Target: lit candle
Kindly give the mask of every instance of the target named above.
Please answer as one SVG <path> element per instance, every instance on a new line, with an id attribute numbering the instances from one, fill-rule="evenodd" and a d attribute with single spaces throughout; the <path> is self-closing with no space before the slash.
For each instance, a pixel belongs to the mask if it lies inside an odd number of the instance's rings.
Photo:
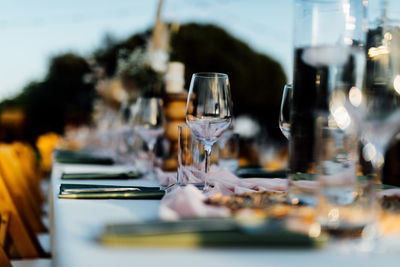
<path id="1" fill-rule="evenodd" d="M 169 93 L 180 93 L 184 91 L 184 69 L 185 67 L 183 63 L 179 62 L 169 62 L 168 65 L 167 72 L 165 76 L 166 88 L 166 92 Z"/>

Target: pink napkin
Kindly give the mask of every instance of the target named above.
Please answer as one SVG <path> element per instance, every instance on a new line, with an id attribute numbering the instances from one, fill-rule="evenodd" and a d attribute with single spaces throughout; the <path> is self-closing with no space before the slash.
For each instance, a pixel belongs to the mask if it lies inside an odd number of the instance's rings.
<path id="1" fill-rule="evenodd" d="M 166 194 L 161 201 L 159 211 L 159 215 L 161 219 L 168 220 L 177 220 L 181 218 L 190 218 L 213 217 L 227 217 L 230 213 L 228 209 L 221 207 L 216 207 L 204 204 L 206 197 L 202 192 L 194 186 L 190 185 L 183 187 L 176 185 Z"/>
<path id="2" fill-rule="evenodd" d="M 389 197 L 400 196 L 400 189 L 396 188 L 391 188 L 393 189 L 388 189 L 379 191 L 377 192 L 377 196 L 378 198 Z"/>
<path id="3" fill-rule="evenodd" d="M 175 172 L 165 172 L 158 168 L 155 168 L 155 170 L 156 176 L 160 185 L 164 187 L 168 187 L 170 185 L 176 184 L 177 182 L 177 173 Z"/>
<path id="4" fill-rule="evenodd" d="M 249 192 L 264 191 L 285 191 L 287 186 L 287 180 L 278 178 L 269 179 L 263 178 L 258 178 L 240 179 L 230 172 L 213 166 L 208 176 L 208 183 L 213 187 L 205 194 L 194 186 L 190 185 L 183 187 L 176 185 L 165 195 L 161 201 L 159 212 L 160 218 L 167 220 L 176 220 L 180 218 L 207 217 L 224 217 L 229 216 L 229 209 L 207 205 L 203 201 L 208 197 L 217 194 L 221 194 L 227 196 Z M 158 169 L 157 174 L 161 186 L 167 186 L 176 183 L 176 173 L 168 172 L 163 172 Z"/>

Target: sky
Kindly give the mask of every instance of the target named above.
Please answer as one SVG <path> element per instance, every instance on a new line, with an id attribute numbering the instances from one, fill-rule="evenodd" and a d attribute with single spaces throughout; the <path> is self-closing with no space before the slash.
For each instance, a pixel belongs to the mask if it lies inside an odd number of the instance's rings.
<path id="1" fill-rule="evenodd" d="M 42 0 L 31 1 L 27 0 L 0 0 L 0 100 L 18 94 L 25 85 L 31 81 L 41 81 L 45 76 L 50 58 L 60 53 L 74 52 L 86 57 L 98 47 L 106 34 L 110 34 L 118 39 L 123 39 L 133 34 L 151 27 L 154 23 L 158 0 L 70 0 L 66 1 Z M 164 0 L 164 6 L 162 14 L 163 19 L 170 22 L 185 23 L 189 22 L 212 23 L 221 26 L 234 36 L 244 41 L 257 51 L 268 55 L 281 63 L 290 81 L 292 76 L 292 33 L 294 0 Z"/>

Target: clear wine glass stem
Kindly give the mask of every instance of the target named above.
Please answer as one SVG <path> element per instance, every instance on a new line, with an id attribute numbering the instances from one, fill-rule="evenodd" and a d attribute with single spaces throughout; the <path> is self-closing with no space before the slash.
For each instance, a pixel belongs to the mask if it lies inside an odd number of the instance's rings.
<path id="1" fill-rule="evenodd" d="M 146 145 L 148 146 L 149 154 L 150 167 L 150 171 L 153 175 L 154 173 L 154 167 L 155 155 L 154 151 L 155 145 L 155 141 L 151 141 Z"/>
<path id="2" fill-rule="evenodd" d="M 204 145 L 205 150 L 206 154 L 205 161 L 205 171 L 207 174 L 210 170 L 210 158 L 212 147 L 212 145 Z"/>
<path id="3" fill-rule="evenodd" d="M 204 189 L 207 189 L 208 187 L 208 176 L 210 169 L 210 159 L 212 147 L 212 145 L 204 143 L 205 155 L 205 174 L 206 172 L 205 178 L 205 182 Z"/>

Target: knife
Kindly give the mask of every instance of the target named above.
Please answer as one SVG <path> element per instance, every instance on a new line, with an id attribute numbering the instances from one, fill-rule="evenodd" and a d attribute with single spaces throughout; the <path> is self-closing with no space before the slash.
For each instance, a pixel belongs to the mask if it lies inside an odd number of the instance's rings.
<path id="1" fill-rule="evenodd" d="M 118 192 L 137 191 L 142 191 L 142 190 L 138 188 L 126 187 L 123 187 L 119 188 L 92 188 L 74 189 L 64 189 L 61 193 L 61 194 L 80 193 L 99 193 Z"/>
<path id="2" fill-rule="evenodd" d="M 139 178 L 140 174 L 138 172 L 132 171 L 128 171 L 130 172 L 114 173 L 94 173 L 90 172 L 86 173 L 63 173 L 61 177 L 63 179 L 128 179 Z"/>

